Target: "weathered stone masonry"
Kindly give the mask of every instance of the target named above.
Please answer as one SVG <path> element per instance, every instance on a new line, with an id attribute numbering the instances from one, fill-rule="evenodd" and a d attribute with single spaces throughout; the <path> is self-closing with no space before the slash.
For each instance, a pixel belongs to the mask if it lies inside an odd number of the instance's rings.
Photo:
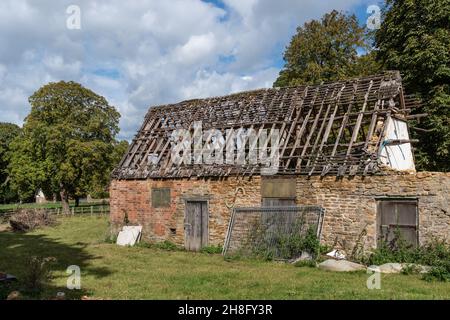
<path id="1" fill-rule="evenodd" d="M 358 177 L 339 179 L 335 177 L 326 177 L 322 179 L 315 177 L 309 179 L 301 178 L 297 179 L 297 200 L 299 204 L 310 205 L 320 205 L 326 209 L 323 231 L 323 242 L 333 244 L 336 238 L 348 248 L 352 247 L 363 229 L 367 229 L 366 245 L 373 248 L 376 244 L 377 230 L 376 231 L 377 200 L 388 197 L 395 197 L 404 198 L 409 197 L 418 199 L 419 221 L 419 242 L 424 243 L 434 237 L 450 239 L 450 173 L 417 172 L 413 174 L 401 173 L 379 176 Z"/>
<path id="2" fill-rule="evenodd" d="M 450 211 L 449 207 L 450 173 L 421 172 L 412 174 L 411 173 L 392 173 L 383 175 L 347 178 L 296 176 L 296 205 L 319 205 L 326 209 L 322 238 L 323 243 L 333 244 L 337 238 L 340 246 L 352 247 L 363 229 L 367 229 L 366 246 L 371 247 L 376 246 L 376 233 L 377 199 L 388 197 L 409 197 L 418 199 L 419 213 L 419 240 L 422 244 L 433 237 L 450 238 Z M 144 226 L 144 239 L 156 241 L 167 239 L 180 245 L 184 245 L 184 222 L 185 200 L 203 199 L 208 201 L 209 221 L 208 220 L 209 245 L 223 244 L 231 213 L 225 202 L 241 207 L 261 206 L 261 177 L 231 177 L 220 179 L 182 179 L 160 180 L 113 180 L 111 187 L 111 221 L 115 231 L 123 224 L 126 212 L 131 224 L 140 224 Z M 169 207 L 153 209 L 151 201 L 151 189 L 162 187 L 171 188 L 171 202 Z M 245 195 L 240 192 L 236 193 L 236 187 L 243 187 Z"/>

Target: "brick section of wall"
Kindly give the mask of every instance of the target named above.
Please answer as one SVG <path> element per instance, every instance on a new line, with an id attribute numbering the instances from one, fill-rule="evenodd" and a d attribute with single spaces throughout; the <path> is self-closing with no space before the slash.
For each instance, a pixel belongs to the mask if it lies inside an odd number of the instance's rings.
<path id="1" fill-rule="evenodd" d="M 117 180 L 113 181 L 110 189 L 111 221 L 113 232 L 117 232 L 119 228 L 123 225 L 125 212 L 127 212 L 130 223 L 143 225 L 144 229 L 143 235 L 147 240 L 156 241 L 167 239 L 180 245 L 184 245 L 184 225 L 185 201 L 202 199 L 208 201 L 209 221 L 209 245 L 223 244 L 232 210 L 228 208 L 226 204 L 240 206 L 261 206 L 260 177 L 251 178 L 232 178 L 207 180 L 203 179 L 155 180 Z M 171 206 L 164 208 L 153 208 L 151 202 L 151 189 L 166 187 L 171 188 Z M 242 187 L 245 193 L 244 197 L 241 190 L 235 191 L 238 187 Z M 175 229 L 176 233 L 172 234 L 170 229 Z"/>
<path id="2" fill-rule="evenodd" d="M 353 246 L 364 228 L 368 231 L 365 240 L 366 247 L 376 246 L 376 237 L 377 197 L 417 197 L 419 205 L 419 239 L 422 244 L 435 236 L 450 238 L 450 173 L 441 173 L 421 172 L 414 174 L 392 174 L 384 176 L 372 176 L 337 179 L 336 177 L 296 177 L 297 205 L 317 205 L 326 208 L 322 241 L 328 244 L 333 244 L 337 238 L 339 245 L 348 249 Z M 126 211 L 130 222 L 144 225 L 144 238 L 155 241 L 167 239 L 180 245 L 184 245 L 184 221 L 185 199 L 207 199 L 209 212 L 209 244 L 223 244 L 232 210 L 226 206 L 226 202 L 240 207 L 261 206 L 261 177 L 247 178 L 156 180 L 114 180 L 111 186 L 111 221 L 115 232 L 123 223 Z M 151 187 L 169 187 L 171 191 L 171 206 L 166 208 L 152 208 L 151 199 Z M 245 196 L 240 189 L 235 197 L 237 187 L 243 187 Z M 176 234 L 171 234 L 171 229 L 176 229 Z"/>

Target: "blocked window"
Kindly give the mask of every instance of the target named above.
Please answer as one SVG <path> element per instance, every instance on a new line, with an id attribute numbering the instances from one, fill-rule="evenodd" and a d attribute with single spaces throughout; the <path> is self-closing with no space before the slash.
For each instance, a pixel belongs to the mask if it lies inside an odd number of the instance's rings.
<path id="1" fill-rule="evenodd" d="M 262 201 L 263 199 L 262 203 L 263 207 L 270 207 L 289 206 L 294 206 L 296 205 L 296 201 L 295 198 L 263 198 Z"/>
<path id="2" fill-rule="evenodd" d="M 378 213 L 377 220 L 379 245 L 383 241 L 390 243 L 395 239 L 397 234 L 410 245 L 414 247 L 418 246 L 418 205 L 417 200 L 396 200 L 387 199 L 378 201 Z"/>
<path id="3" fill-rule="evenodd" d="M 261 192 L 262 202 L 263 207 L 296 206 L 296 180 L 293 178 L 267 178 L 262 180 Z"/>
<path id="4" fill-rule="evenodd" d="M 170 205 L 170 188 L 152 188 L 152 195 L 151 193 L 152 201 L 152 207 L 156 208 L 163 207 L 169 207 Z"/>
<path id="5" fill-rule="evenodd" d="M 262 178 L 261 194 L 263 198 L 296 198 L 296 178 Z"/>

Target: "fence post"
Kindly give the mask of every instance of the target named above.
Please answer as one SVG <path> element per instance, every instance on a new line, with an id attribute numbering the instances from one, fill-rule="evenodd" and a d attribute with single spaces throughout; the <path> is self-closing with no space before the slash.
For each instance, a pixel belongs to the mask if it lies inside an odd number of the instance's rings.
<path id="1" fill-rule="evenodd" d="M 74 217 L 75 211 L 75 207 L 72 207 L 72 214 Z"/>
<path id="2" fill-rule="evenodd" d="M 93 214 L 93 206 L 90 206 L 90 213 L 92 217 Z"/>

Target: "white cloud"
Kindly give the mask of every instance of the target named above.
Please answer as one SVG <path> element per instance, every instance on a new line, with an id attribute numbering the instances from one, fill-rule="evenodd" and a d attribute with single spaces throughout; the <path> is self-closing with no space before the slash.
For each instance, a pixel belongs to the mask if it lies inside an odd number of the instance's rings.
<path id="1" fill-rule="evenodd" d="M 201 61 L 206 62 L 212 60 L 209 58 L 216 58 L 212 54 L 216 46 L 216 40 L 215 35 L 211 32 L 201 35 L 195 35 L 191 36 L 187 42 L 183 45 L 176 48 L 174 52 L 174 57 L 178 63 L 185 65 L 189 65 L 196 64 Z"/>
<path id="2" fill-rule="evenodd" d="M 251 75 L 241 76 L 231 73 L 220 74 L 214 71 L 213 72 L 209 72 L 202 70 L 197 73 L 192 83 L 186 85 L 181 88 L 181 92 L 184 99 L 202 98 L 212 96 L 217 96 L 222 95 L 224 91 L 228 93 L 234 93 L 258 88 L 271 87 L 274 79 L 277 75 L 279 70 L 275 68 L 269 68 Z"/>
<path id="3" fill-rule="evenodd" d="M 58 55 L 51 55 L 47 56 L 43 59 L 43 64 L 50 73 L 66 75 L 69 75 L 75 78 L 80 71 L 81 67 L 81 61 L 75 61 L 71 63 L 66 63 L 63 57 Z"/>
<path id="4" fill-rule="evenodd" d="M 223 0 L 226 9 L 198 0 L 173 0 L 169 1 L 151 0 L 130 1 L 112 0 L 61 0 L 1 0 L 0 5 L 0 105 L 2 109 L 0 121 L 10 121 L 20 124 L 29 111 L 28 97 L 41 86 L 50 81 L 69 80 L 77 81 L 106 97 L 122 113 L 120 138 L 131 138 L 140 125 L 149 106 L 194 98 L 221 95 L 239 91 L 271 86 L 279 70 L 275 62 L 279 61 L 283 50 L 298 25 L 303 24 L 307 19 L 316 18 L 333 9 L 349 9 L 368 0 L 331 0 L 327 1 L 305 0 Z M 66 25 L 66 8 L 73 3 L 81 7 L 81 30 L 67 30 Z"/>

